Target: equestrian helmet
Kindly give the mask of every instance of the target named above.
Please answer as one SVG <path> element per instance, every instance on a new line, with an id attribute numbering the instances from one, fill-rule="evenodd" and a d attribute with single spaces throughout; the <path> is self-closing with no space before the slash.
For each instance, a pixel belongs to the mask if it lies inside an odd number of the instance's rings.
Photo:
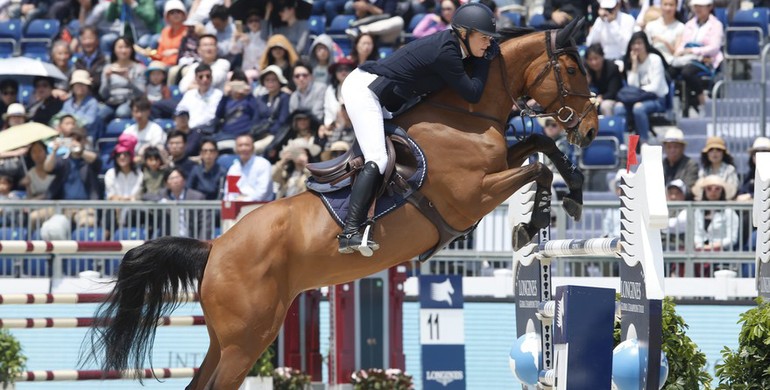
<path id="1" fill-rule="evenodd" d="M 496 15 L 486 6 L 479 3 L 467 3 L 458 8 L 452 18 L 451 25 L 456 28 L 461 27 L 471 30 L 475 30 L 489 36 L 496 38 L 500 36 L 496 33 Z"/>

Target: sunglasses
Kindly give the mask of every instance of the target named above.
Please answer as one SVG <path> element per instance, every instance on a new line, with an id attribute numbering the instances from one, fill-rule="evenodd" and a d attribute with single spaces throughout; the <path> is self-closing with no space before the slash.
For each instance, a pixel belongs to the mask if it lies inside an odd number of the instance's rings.
<path id="1" fill-rule="evenodd" d="M 310 74 L 308 73 L 298 73 L 300 74 L 295 74 L 294 77 L 295 79 L 306 78 L 310 76 Z"/>
<path id="2" fill-rule="evenodd" d="M 198 76 L 197 74 L 197 79 L 202 80 L 207 79 L 211 79 L 212 77 L 212 75 L 210 74 L 199 74 Z"/>

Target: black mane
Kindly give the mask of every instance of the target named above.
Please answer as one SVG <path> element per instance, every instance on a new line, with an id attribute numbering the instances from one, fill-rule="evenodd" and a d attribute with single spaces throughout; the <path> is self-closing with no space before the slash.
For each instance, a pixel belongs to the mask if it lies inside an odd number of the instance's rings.
<path id="1" fill-rule="evenodd" d="M 511 27 L 503 28 L 497 31 L 501 36 L 500 43 L 516 38 L 536 32 L 538 31 L 530 27 L 515 27 Z"/>

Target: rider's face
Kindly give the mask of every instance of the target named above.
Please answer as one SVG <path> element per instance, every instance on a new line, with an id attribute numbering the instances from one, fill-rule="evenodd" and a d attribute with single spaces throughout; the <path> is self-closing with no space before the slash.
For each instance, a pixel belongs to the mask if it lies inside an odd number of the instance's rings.
<path id="1" fill-rule="evenodd" d="M 475 57 L 482 57 L 489 46 L 493 37 L 481 33 L 477 31 L 472 31 L 470 35 L 468 40 L 470 47 L 471 54 Z"/>

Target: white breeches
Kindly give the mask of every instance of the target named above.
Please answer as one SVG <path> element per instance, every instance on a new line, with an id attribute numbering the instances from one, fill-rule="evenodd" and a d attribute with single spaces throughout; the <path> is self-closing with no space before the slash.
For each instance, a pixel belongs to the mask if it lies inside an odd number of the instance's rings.
<path id="1" fill-rule="evenodd" d="M 382 107 L 376 94 L 367 87 L 379 76 L 355 68 L 345 79 L 342 86 L 342 95 L 346 110 L 353 126 L 354 132 L 364 156 L 366 162 L 374 162 L 379 166 L 380 175 L 384 173 L 387 162 L 383 118 L 386 117 L 390 118 L 390 113 Z"/>

